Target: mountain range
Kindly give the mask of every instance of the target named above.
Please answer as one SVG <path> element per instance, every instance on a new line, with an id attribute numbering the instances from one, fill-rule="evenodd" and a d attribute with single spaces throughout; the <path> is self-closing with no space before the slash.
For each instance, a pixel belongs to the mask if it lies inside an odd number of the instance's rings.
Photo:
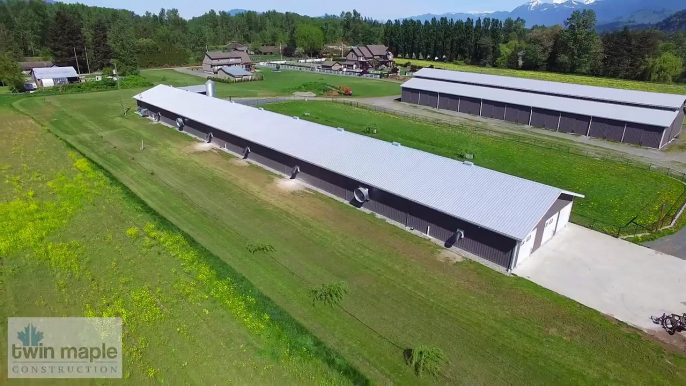
<path id="1" fill-rule="evenodd" d="M 676 12 L 686 9 L 686 0 L 680 0 L 551 0 L 532 0 L 510 11 L 462 13 L 428 14 L 408 17 L 408 19 L 424 21 L 444 17 L 456 20 L 464 20 L 468 18 L 488 17 L 503 20 L 510 17 L 515 19 L 519 17 L 527 21 L 527 26 L 540 25 L 549 26 L 559 24 L 563 24 L 573 11 L 578 10 L 590 9 L 595 11 L 599 24 L 629 22 L 637 24 L 655 23 Z"/>

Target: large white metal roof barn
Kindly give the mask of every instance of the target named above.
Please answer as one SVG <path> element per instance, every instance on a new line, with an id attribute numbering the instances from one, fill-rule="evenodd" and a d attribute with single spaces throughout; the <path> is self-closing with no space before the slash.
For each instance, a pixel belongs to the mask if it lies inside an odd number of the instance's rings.
<path id="1" fill-rule="evenodd" d="M 462 162 L 335 128 L 161 85 L 135 96 L 140 109 L 146 109 L 148 114 L 193 135 L 218 144 L 223 148 L 367 209 L 461 249 L 509 269 L 527 257 L 568 223 L 574 196 L 581 195 L 477 166 L 469 162 Z"/>

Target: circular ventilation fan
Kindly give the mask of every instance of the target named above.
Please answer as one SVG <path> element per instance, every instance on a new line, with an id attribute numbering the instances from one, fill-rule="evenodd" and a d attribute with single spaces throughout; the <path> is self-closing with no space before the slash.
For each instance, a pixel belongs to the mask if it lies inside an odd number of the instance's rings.
<path id="1" fill-rule="evenodd" d="M 362 203 L 363 203 L 369 200 L 369 193 L 367 188 L 358 187 L 358 188 L 354 190 L 354 197 L 357 202 Z"/>
<path id="2" fill-rule="evenodd" d="M 178 117 L 176 121 L 176 124 L 179 130 L 182 130 L 185 125 L 183 118 Z"/>

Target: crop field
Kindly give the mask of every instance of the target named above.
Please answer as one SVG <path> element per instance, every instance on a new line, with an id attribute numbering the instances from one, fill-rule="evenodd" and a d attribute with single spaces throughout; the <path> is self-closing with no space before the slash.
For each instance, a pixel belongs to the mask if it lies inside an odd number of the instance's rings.
<path id="1" fill-rule="evenodd" d="M 522 279 L 504 276 L 473 262 L 459 261 L 430 242 L 330 198 L 289 184 L 278 176 L 207 146 L 173 129 L 133 115 L 122 117 L 116 91 L 29 99 L 14 102 L 14 108 L 31 116 L 106 170 L 172 224 L 148 227 L 150 211 L 112 205 L 112 211 L 98 217 L 108 220 L 73 233 L 80 245 L 104 253 L 109 232 L 123 251 L 117 254 L 116 270 L 123 270 L 127 256 L 140 265 L 128 281 L 112 277 L 114 292 L 145 289 L 164 316 L 156 319 L 146 345 L 148 355 L 131 377 L 145 378 L 147 366 L 158 367 L 168 383 L 174 373 L 188 383 L 280 383 L 289 382 L 320 383 L 439 384 L 683 384 L 686 380 L 686 357 L 665 350 L 640 332 Z M 171 232 L 175 225 L 207 249 L 203 254 L 216 270 L 234 270 L 255 287 L 251 293 L 259 305 L 266 297 L 274 302 L 263 309 L 270 323 L 301 324 L 303 329 L 287 328 L 288 355 L 295 356 L 295 371 L 285 371 L 290 365 L 271 344 L 265 349 L 258 345 L 280 333 L 256 335 L 219 300 L 209 290 L 207 299 L 194 297 L 193 288 L 205 288 L 202 283 L 184 285 L 185 281 L 206 276 L 187 274 L 175 248 L 168 248 L 154 232 Z M 442 348 L 448 361 L 438 377 L 417 377 L 404 361 L 404 350 L 421 345 Z M 338 307 L 315 305 L 309 293 L 314 286 L 339 281 L 347 282 L 348 292 Z M 41 296 L 58 296 L 27 289 L 27 282 L 11 277 L 10 293 L 15 294 L 11 313 L 19 313 L 18 306 L 28 301 L 34 313 L 42 312 Z M 196 337 L 197 347 L 186 342 L 171 311 L 196 300 L 206 303 L 191 309 L 183 319 L 191 332 L 212 334 Z M 21 254 L 12 265 L 12 275 L 32 275 Z M 221 351 L 224 347 L 258 363 L 233 367 L 234 353 Z M 263 252 L 249 253 L 249 243 L 267 243 L 271 248 Z M 205 379 L 191 363 L 213 368 L 212 378 Z M 13 166 L 3 173 L 13 175 L 28 168 Z M 336 379 L 330 368 L 348 370 Z M 127 315 L 138 317 L 135 302 Z M 181 280 L 181 297 L 173 286 Z M 47 303 L 61 312 L 62 303 Z M 69 287 L 78 277 L 64 278 Z M 71 305 L 80 310 L 81 302 L 73 299 Z M 77 160 L 63 161 L 65 169 Z M 241 347 L 241 338 L 253 343 Z M 189 247 L 201 248 L 188 239 Z M 150 242 L 151 253 L 144 252 Z"/>
<path id="2" fill-rule="evenodd" d="M 685 189 L 684 184 L 666 176 L 633 167 L 524 144 L 485 135 L 465 128 L 437 125 L 354 107 L 338 103 L 309 101 L 305 102 L 290 102 L 264 105 L 265 109 L 305 119 L 335 127 L 340 127 L 362 134 L 367 124 L 375 124 L 378 128 L 377 138 L 388 141 L 397 141 L 403 145 L 453 158 L 464 153 L 473 153 L 477 165 L 580 193 L 587 197 L 576 200 L 573 210 L 577 214 L 619 226 L 625 224 L 637 215 L 639 224 L 648 224 L 658 220 L 663 202 L 670 208 Z"/>
<path id="3" fill-rule="evenodd" d="M 2 347 L 7 344 L 7 316 L 116 316 L 124 319 L 124 375 L 129 384 L 165 383 L 178 384 L 225 384 L 228 379 L 240 384 L 349 383 L 350 379 L 338 374 L 347 370 L 347 363 L 339 358 L 338 368 L 329 366 L 323 358 L 337 358 L 307 332 L 223 263 L 145 206 L 125 188 L 29 118 L 4 105 L 0 109 L 0 228 L 0 310 Z M 9 384 L 19 384 L 7 381 L 7 351 L 3 349 L 0 358 L 0 379 Z M 53 379 L 20 384 L 54 384 Z"/>
<path id="4" fill-rule="evenodd" d="M 485 67 L 419 60 L 405 60 L 397 57 L 396 62 L 399 65 L 404 64 L 408 61 L 415 65 L 426 67 L 432 65 L 436 68 L 488 74 L 506 76 L 527 78 L 539 80 L 581 84 L 586 85 L 624 89 L 675 94 L 686 95 L 686 84 L 666 84 L 617 79 L 565 74 L 537 71 L 528 71 L 497 68 L 489 68 Z"/>
<path id="5" fill-rule="evenodd" d="M 287 96 L 297 91 L 311 91 L 318 95 L 322 95 L 321 88 L 326 85 L 336 88 L 343 86 L 351 88 L 354 97 L 371 97 L 401 95 L 400 83 L 373 79 L 322 74 L 289 70 L 283 70 L 279 73 L 273 72 L 271 68 L 260 68 L 260 73 L 264 76 L 264 80 L 229 84 L 216 82 L 215 87 L 217 96 L 222 98 L 235 97 L 264 97 Z M 173 86 L 184 86 L 201 84 L 204 82 L 203 78 L 170 70 L 145 70 L 140 73 L 155 84 L 165 84 Z"/>

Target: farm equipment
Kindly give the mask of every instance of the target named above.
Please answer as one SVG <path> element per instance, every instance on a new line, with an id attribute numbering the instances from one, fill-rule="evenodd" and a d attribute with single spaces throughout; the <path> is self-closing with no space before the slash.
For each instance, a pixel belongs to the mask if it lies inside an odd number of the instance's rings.
<path id="1" fill-rule="evenodd" d="M 671 336 L 678 332 L 686 331 L 686 312 L 682 315 L 675 314 L 667 315 L 666 313 L 659 317 L 652 317 L 651 315 L 651 320 L 656 324 L 661 325 Z"/>

